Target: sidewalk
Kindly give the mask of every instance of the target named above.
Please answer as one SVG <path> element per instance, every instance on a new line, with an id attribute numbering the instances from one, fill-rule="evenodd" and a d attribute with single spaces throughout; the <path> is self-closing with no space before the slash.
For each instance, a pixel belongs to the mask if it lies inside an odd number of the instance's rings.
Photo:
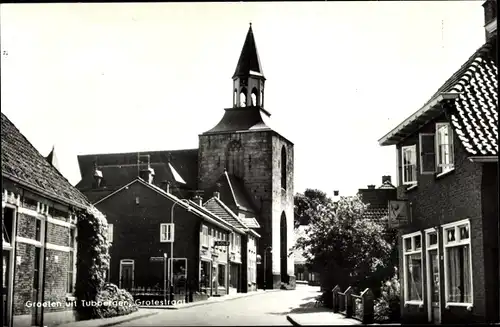
<path id="1" fill-rule="evenodd" d="M 354 319 L 346 318 L 342 315 L 337 313 L 329 312 L 313 312 L 309 313 L 303 313 L 291 314 L 287 315 L 287 319 L 292 325 L 297 326 L 310 326 L 319 325 L 324 326 L 347 325 L 361 325 L 360 321 Z"/>
<path id="2" fill-rule="evenodd" d="M 175 310 L 188 308 L 220 302 L 223 302 L 237 299 L 252 296 L 260 295 L 273 292 L 282 291 L 278 289 L 271 289 L 269 290 L 259 290 L 251 292 L 245 293 L 236 293 L 222 296 L 218 297 L 211 297 L 206 300 L 196 302 L 180 304 L 176 305 L 164 306 L 140 306 L 139 308 L 149 309 L 166 310 Z"/>

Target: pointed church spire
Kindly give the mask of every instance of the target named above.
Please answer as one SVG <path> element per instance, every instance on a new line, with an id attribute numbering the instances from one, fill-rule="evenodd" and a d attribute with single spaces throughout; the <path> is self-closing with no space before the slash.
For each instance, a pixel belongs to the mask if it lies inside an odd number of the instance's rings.
<path id="1" fill-rule="evenodd" d="M 47 161 L 55 168 L 59 171 L 60 171 L 59 163 L 55 152 L 55 146 L 53 146 L 51 151 L 49 154 L 46 158 Z"/>
<path id="2" fill-rule="evenodd" d="M 248 30 L 247 34 L 240 56 L 233 78 L 240 77 L 248 77 L 251 71 L 259 74 L 263 76 L 263 72 L 257 50 L 253 32 L 252 27 L 252 23 L 250 22 L 249 30 Z"/>

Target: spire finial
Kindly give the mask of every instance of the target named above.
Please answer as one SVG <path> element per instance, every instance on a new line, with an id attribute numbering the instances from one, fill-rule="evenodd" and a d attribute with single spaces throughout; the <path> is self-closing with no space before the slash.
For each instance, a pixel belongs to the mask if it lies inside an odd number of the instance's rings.
<path id="1" fill-rule="evenodd" d="M 249 22 L 250 29 L 252 26 L 252 22 Z"/>

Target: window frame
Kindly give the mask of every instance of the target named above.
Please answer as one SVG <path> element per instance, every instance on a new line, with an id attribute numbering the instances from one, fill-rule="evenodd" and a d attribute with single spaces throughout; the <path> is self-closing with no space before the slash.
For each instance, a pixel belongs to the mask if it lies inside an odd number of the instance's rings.
<path id="1" fill-rule="evenodd" d="M 114 224 L 110 223 L 108 223 L 108 230 L 107 235 L 108 239 L 108 243 L 112 244 L 113 243 L 114 233 Z"/>
<path id="2" fill-rule="evenodd" d="M 404 281 L 403 288 L 404 292 L 403 297 L 404 305 L 416 305 L 423 306 L 424 300 L 424 291 L 425 287 L 424 282 L 424 262 L 423 243 L 422 231 L 410 233 L 408 234 L 402 235 L 403 264 L 403 271 Z M 408 296 L 408 291 L 407 287 L 408 281 L 408 274 L 406 262 L 408 256 L 413 254 L 421 254 L 421 284 L 422 288 L 421 300 L 407 300 Z M 415 250 L 415 238 L 420 235 L 420 248 L 417 250 Z M 407 251 L 406 246 L 406 240 L 411 238 L 411 245 L 412 247 L 410 251 Z"/>
<path id="3" fill-rule="evenodd" d="M 450 123 L 445 122 L 436 123 L 435 130 L 435 153 L 436 167 L 437 177 L 449 173 L 455 169 L 454 152 L 453 136 L 453 131 Z M 449 164 L 444 164 L 440 163 L 441 158 L 441 154 L 440 150 L 441 148 L 440 139 L 440 135 L 439 130 L 444 127 L 446 127 L 448 131 L 448 146 L 450 162 Z"/>
<path id="4" fill-rule="evenodd" d="M 206 225 L 202 225 L 201 242 L 202 249 L 203 248 L 209 248 L 209 227 Z"/>
<path id="5" fill-rule="evenodd" d="M 417 184 L 417 160 L 416 155 L 417 157 L 416 144 L 412 144 L 414 145 L 402 146 L 401 149 L 401 156 L 402 184 L 411 187 L 415 187 Z M 414 165 L 414 176 L 412 176 L 416 179 L 409 181 L 405 181 L 406 177 L 407 177 L 405 167 Z M 413 152 L 413 158 L 414 163 L 409 165 L 405 165 L 405 152 L 409 150 Z"/>
<path id="6" fill-rule="evenodd" d="M 161 223 L 160 226 L 160 242 L 163 243 L 174 243 L 175 237 L 175 224 L 169 223 Z M 167 228 L 166 229 L 164 234 L 163 228 Z"/>
<path id="7" fill-rule="evenodd" d="M 439 248 L 439 228 L 430 228 L 425 230 L 425 247 L 426 279 L 426 286 L 428 309 L 428 318 L 430 322 L 432 318 L 431 308 L 432 304 L 431 282 L 430 278 L 432 275 L 430 260 L 430 254 L 429 256 L 430 251 L 437 251 L 438 265 L 437 264 L 439 277 L 441 280 L 441 276 L 442 270 L 441 272 L 440 262 L 439 258 L 441 257 L 441 252 Z M 430 244 L 430 235 L 435 234 L 437 239 L 435 244 Z M 441 300 L 441 286 L 439 289 L 439 296 Z M 439 304 L 440 308 L 442 305 L 440 299 Z"/>
<path id="8" fill-rule="evenodd" d="M 76 276 L 77 270 L 76 272 L 77 248 L 77 230 L 76 226 L 71 226 L 69 229 L 69 235 L 68 237 L 70 242 L 68 246 L 69 249 L 68 254 L 68 258 L 71 258 L 72 262 L 71 263 L 71 272 L 69 271 L 69 267 L 67 267 L 66 278 L 67 278 L 66 293 L 68 297 L 72 297 L 74 295 L 76 282 Z M 69 274 L 71 274 L 71 285 L 69 279 Z M 71 286 L 71 290 L 68 289 L 70 284 Z M 68 265 L 69 266 L 69 262 Z"/>
<path id="9" fill-rule="evenodd" d="M 471 225 L 469 219 L 466 219 L 442 225 L 441 228 L 443 236 L 443 248 L 444 270 L 444 283 L 445 307 L 448 308 L 451 306 L 463 307 L 472 308 L 474 305 L 473 264 L 471 236 Z M 448 284 L 450 275 L 449 270 L 447 263 L 448 255 L 446 249 L 454 247 L 463 246 L 468 245 L 469 256 L 470 282 L 470 294 L 471 302 L 449 302 L 448 299 L 449 293 Z M 463 240 L 460 237 L 459 228 L 465 225 L 468 227 L 469 234 L 467 239 Z M 447 230 L 451 229 L 454 228 L 455 232 L 455 241 L 447 242 Z"/>

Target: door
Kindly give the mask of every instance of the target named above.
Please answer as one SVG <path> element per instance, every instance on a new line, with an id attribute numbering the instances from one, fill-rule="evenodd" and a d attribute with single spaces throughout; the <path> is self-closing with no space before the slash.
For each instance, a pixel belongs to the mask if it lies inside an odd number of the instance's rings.
<path id="1" fill-rule="evenodd" d="M 133 286 L 133 264 L 129 263 L 122 263 L 121 266 L 121 288 L 126 290 L 130 290 Z"/>
<path id="2" fill-rule="evenodd" d="M 435 324 L 441 324 L 440 303 L 440 291 L 439 278 L 440 280 L 439 271 L 439 259 L 437 249 L 433 249 L 428 251 L 429 259 L 429 274 L 428 278 L 430 285 L 430 312 L 431 322 Z"/>
<path id="3" fill-rule="evenodd" d="M 41 285 L 40 280 L 42 276 L 41 275 L 40 263 L 41 259 L 41 248 L 37 247 L 35 249 L 34 267 L 33 272 L 33 280 L 32 299 L 32 303 L 40 303 L 40 289 Z M 34 305 L 32 308 L 32 326 L 39 326 L 41 322 L 41 312 L 42 308 L 38 306 Z"/>

